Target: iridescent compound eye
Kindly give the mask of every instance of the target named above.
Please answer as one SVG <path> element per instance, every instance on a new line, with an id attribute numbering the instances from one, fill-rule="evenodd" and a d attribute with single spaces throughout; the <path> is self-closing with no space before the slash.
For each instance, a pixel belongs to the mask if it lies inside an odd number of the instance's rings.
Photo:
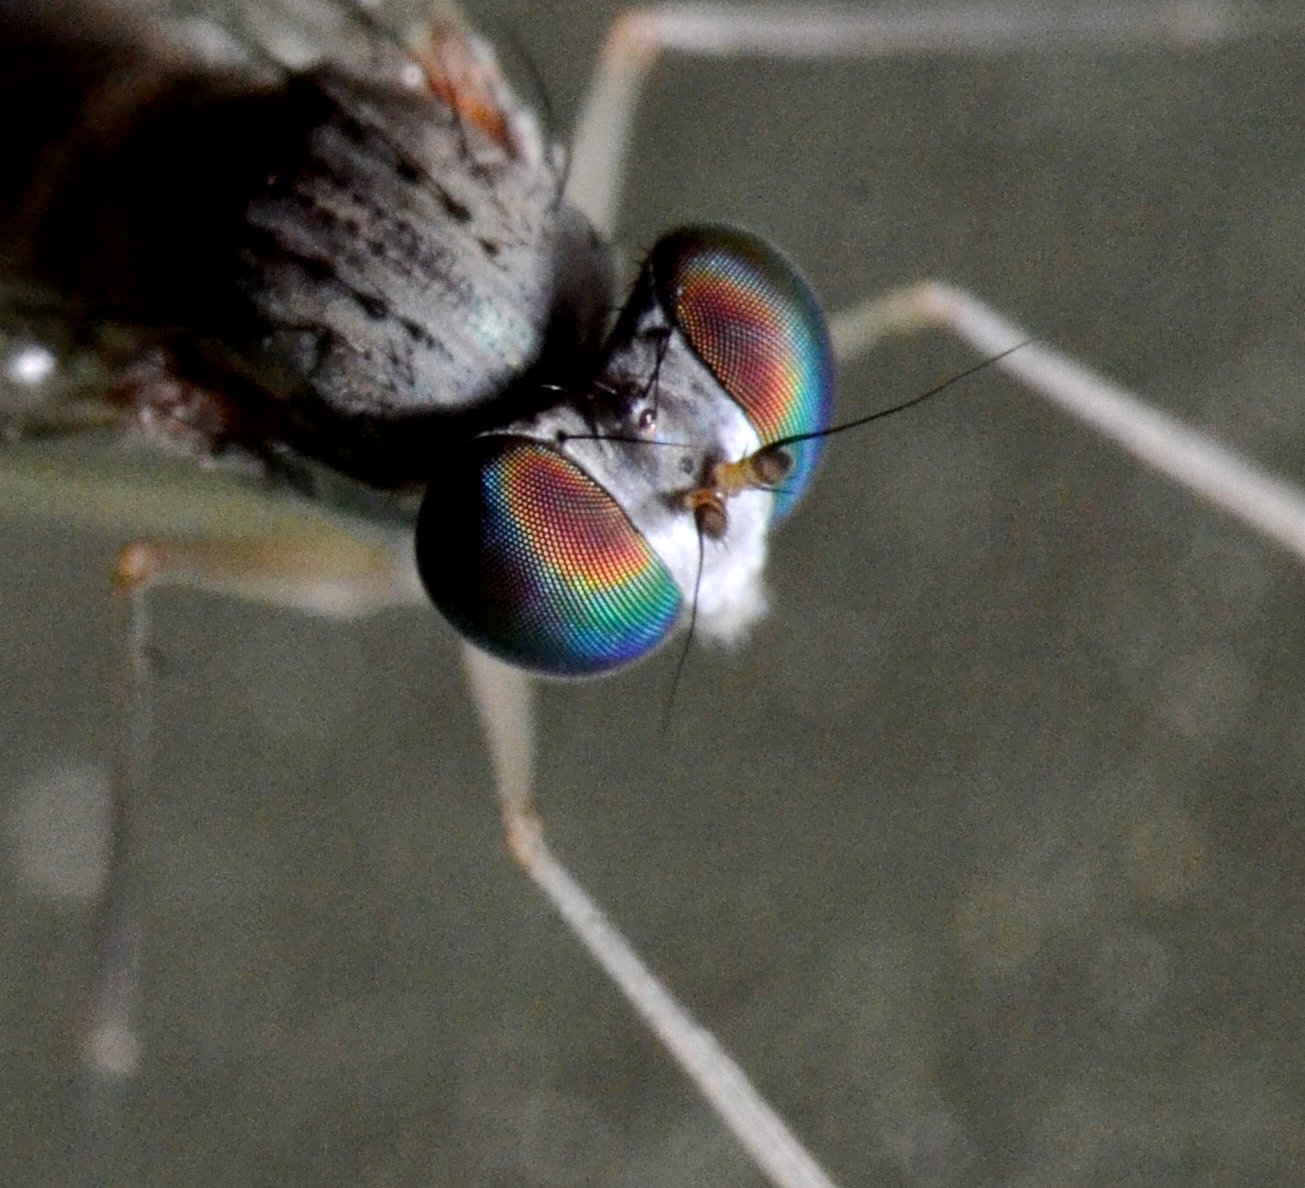
<path id="1" fill-rule="evenodd" d="M 822 312 L 809 287 L 788 262 L 766 243 L 737 229 L 710 226 L 685 228 L 658 241 L 649 262 L 660 302 L 692 348 L 728 394 L 742 409 L 764 446 L 790 436 L 822 431 L 829 425 L 834 391 L 832 352 Z M 781 517 L 789 511 L 808 483 L 821 449 L 819 438 L 790 446 L 794 466 L 776 494 L 774 516 Z"/>
<path id="2" fill-rule="evenodd" d="M 530 439 L 505 434 L 473 438 L 442 466 L 423 503 L 417 530 L 417 561 L 422 580 L 434 604 L 469 640 L 500 658 L 538 672 L 562 676 L 594 675 L 630 662 L 656 647 L 672 632 L 680 616 L 682 597 L 673 576 L 609 494 L 597 483 L 551 447 Z"/>

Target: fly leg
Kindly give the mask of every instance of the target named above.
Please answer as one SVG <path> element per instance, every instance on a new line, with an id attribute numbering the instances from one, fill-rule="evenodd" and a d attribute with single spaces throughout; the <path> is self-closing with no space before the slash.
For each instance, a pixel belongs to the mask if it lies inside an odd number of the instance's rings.
<path id="1" fill-rule="evenodd" d="M 682 1007 L 547 846 L 532 790 L 533 689 L 528 675 L 468 646 L 463 657 L 488 741 L 508 843 L 513 854 L 573 932 L 732 1131 L 768 1180 L 779 1188 L 837 1188 L 712 1035 Z"/>
<path id="2" fill-rule="evenodd" d="M 814 7 L 792 3 L 740 6 L 723 3 L 654 5 L 627 10 L 613 25 L 602 48 L 573 137 L 566 197 L 586 214 L 601 233 L 611 235 L 619 208 L 634 118 L 645 85 L 658 60 L 670 51 L 701 58 L 754 58 L 769 61 L 859 60 L 928 55 L 990 55 L 995 53 L 1074 48 L 1189 48 L 1301 26 L 1300 16 L 1257 14 L 1221 0 L 1195 0 L 1185 4 L 1149 3 L 1048 12 L 1034 5 L 1013 3 L 957 9 L 906 8 L 893 12 Z"/>
<path id="3" fill-rule="evenodd" d="M 945 283 L 925 282 L 871 300 L 832 319 L 831 332 L 837 356 L 844 362 L 855 359 L 886 337 L 933 328 L 950 332 L 981 355 L 993 357 L 1024 344 L 993 363 L 1043 398 L 1160 473 L 1238 519 L 1305 560 L 1305 493 L 1173 416 L 1149 405 L 1135 394 L 1043 343 L 1029 340 L 1028 334 L 971 294 Z"/>
<path id="4" fill-rule="evenodd" d="M 315 515 L 304 514 L 300 535 L 176 541 L 136 541 L 120 550 L 113 574 L 112 596 L 115 621 L 117 706 L 120 734 L 110 779 L 109 848 L 107 874 L 98 906 L 98 923 L 79 1042 L 86 1085 L 84 1151 L 90 1182 L 96 1182 L 113 1163 L 116 1110 L 122 1086 L 138 1068 L 143 1054 L 139 1028 L 141 932 L 134 903 L 132 808 L 149 779 L 151 751 L 151 632 L 148 596 L 158 588 L 168 586 L 215 589 L 247 599 L 339 618 L 360 617 L 385 606 L 410 603 L 420 596 L 406 551 L 392 541 L 355 535 Z"/>

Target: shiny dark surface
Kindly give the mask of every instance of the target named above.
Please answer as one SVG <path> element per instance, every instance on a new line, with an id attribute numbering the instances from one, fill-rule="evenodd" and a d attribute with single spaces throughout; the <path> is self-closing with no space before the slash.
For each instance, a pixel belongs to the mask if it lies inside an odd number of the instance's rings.
<path id="1" fill-rule="evenodd" d="M 416 532 L 417 562 L 424 586 L 434 605 L 466 638 L 505 661 L 546 676 L 599 676 L 639 659 L 663 642 L 680 619 L 684 600 L 671 573 L 608 491 L 549 445 L 507 434 L 484 436 L 450 452 L 442 472 L 428 488 Z"/>

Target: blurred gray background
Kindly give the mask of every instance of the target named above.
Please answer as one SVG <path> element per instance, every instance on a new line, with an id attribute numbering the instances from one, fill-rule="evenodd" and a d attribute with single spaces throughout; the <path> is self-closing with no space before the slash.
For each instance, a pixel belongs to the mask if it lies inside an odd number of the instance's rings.
<path id="1" fill-rule="evenodd" d="M 1305 843 L 1302 567 L 992 373 L 921 409 L 833 443 L 814 491 L 779 537 L 772 572 L 774 614 L 737 655 L 693 652 L 665 739 L 659 727 L 674 655 L 601 683 L 551 687 L 543 705 L 542 797 L 557 849 L 748 1069 L 843 1185 L 1298 1185 L 1305 1162 Z M 144 1073 L 129 1087 L 106 1181 L 150 1185 L 744 1186 L 760 1179 L 538 899 L 502 849 L 486 764 L 447 628 L 416 610 L 345 626 L 181 592 L 157 600 L 157 778 L 136 809 L 143 837 L 135 874 L 148 925 Z M 669 61 L 657 72 L 639 128 L 620 246 L 628 263 L 666 227 L 688 219 L 735 220 L 768 235 L 796 259 L 831 308 L 927 275 L 968 285 L 1029 328 L 1304 486 L 1305 35 L 1194 50 L 935 56 L 839 66 Z M 9 1185 L 61 1185 L 78 1147 L 70 1025 L 89 941 L 69 769 L 93 783 L 111 744 L 107 570 L 118 540 L 0 521 L 0 816 L 0 1180 Z M 472 4 L 484 30 L 535 64 L 560 127 L 567 127 L 615 2 Z M 882 350 L 842 375 L 841 414 L 851 416 L 919 392 L 971 361 L 956 345 L 932 337 Z"/>

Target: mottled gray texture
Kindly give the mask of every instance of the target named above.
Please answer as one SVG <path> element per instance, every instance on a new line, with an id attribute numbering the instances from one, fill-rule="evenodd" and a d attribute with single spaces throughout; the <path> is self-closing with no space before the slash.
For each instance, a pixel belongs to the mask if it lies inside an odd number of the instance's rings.
<path id="1" fill-rule="evenodd" d="M 1302 568 L 994 376 L 831 448 L 813 494 L 781 535 L 773 569 L 774 614 L 735 658 L 694 653 L 666 737 L 658 731 L 674 656 L 603 683 L 553 688 L 545 701 L 541 791 L 558 849 L 769 1092 L 845 1185 L 1296 1185 L 1305 1150 L 1302 738 Z M 158 600 L 159 775 L 141 804 L 138 885 L 148 924 L 146 1072 L 129 1092 L 121 1182 L 160 1185 L 753 1185 L 757 1178 L 532 894 L 499 845 L 486 768 L 448 631 L 418 612 L 347 628 L 180 593 Z M 742 221 L 784 245 L 833 307 L 922 275 L 963 282 L 1047 337 L 1282 473 L 1305 483 L 1301 260 L 1305 237 L 1305 39 L 1196 52 L 982 57 L 828 67 L 670 64 L 658 75 L 640 128 L 623 244 L 645 246 L 669 223 L 706 217 Z M 41 816 L 19 792 L 56 758 L 97 761 L 109 746 L 105 576 L 115 542 L 3 524 L 0 804 L 14 833 Z M 86 953 L 85 917 L 4 863 L 0 920 L 0 1165 L 5 1183 L 57 1185 L 74 1150 L 69 1019 Z M 564 123 L 612 3 L 486 4 L 486 27 L 529 48 Z M 909 396 L 969 361 L 957 347 L 931 339 L 882 351 L 844 375 L 841 405 L 848 415 Z"/>

